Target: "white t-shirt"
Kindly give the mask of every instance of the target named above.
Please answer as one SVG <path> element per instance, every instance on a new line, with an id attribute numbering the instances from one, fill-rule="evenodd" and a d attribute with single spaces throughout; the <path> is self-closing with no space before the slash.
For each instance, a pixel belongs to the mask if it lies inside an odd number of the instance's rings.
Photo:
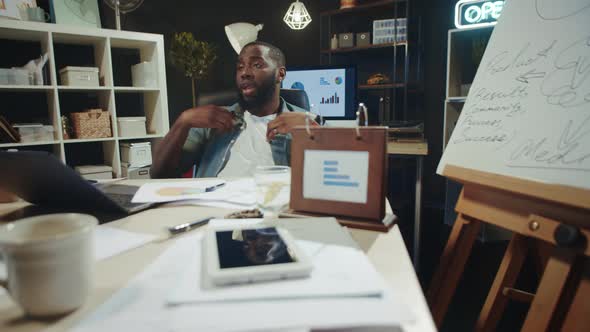
<path id="1" fill-rule="evenodd" d="M 244 115 L 244 119 L 246 126 L 237 138 L 230 151 L 230 156 L 225 166 L 218 175 L 220 177 L 238 177 L 253 176 L 256 166 L 263 166 L 274 165 L 270 143 L 266 141 L 267 124 L 275 118 L 276 114 L 260 117 L 253 115 L 249 112 L 245 110 Z"/>

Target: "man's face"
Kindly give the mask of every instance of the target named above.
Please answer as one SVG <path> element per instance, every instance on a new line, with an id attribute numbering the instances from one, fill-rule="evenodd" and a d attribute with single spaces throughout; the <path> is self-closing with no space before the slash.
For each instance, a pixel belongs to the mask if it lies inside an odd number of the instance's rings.
<path id="1" fill-rule="evenodd" d="M 252 45 L 242 50 L 239 56 L 236 69 L 236 82 L 239 93 L 240 105 L 245 109 L 250 110 L 258 108 L 270 100 L 274 94 L 284 74 L 284 67 L 278 67 L 274 60 L 269 55 L 269 49 L 261 45 Z"/>

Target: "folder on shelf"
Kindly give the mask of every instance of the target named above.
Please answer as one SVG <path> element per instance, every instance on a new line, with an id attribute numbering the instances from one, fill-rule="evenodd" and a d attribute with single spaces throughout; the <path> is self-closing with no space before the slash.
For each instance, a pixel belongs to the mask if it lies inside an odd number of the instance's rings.
<path id="1" fill-rule="evenodd" d="M 360 228 L 364 225 L 387 229 L 382 223 L 385 213 L 385 202 L 387 170 L 386 145 L 386 127 L 331 128 L 321 127 L 296 127 L 292 133 L 293 138 L 292 142 L 291 161 L 292 172 L 290 210 L 295 213 L 301 212 L 345 217 L 340 219 L 344 225 L 346 220 L 355 220 L 347 226 Z"/>
<path id="2" fill-rule="evenodd" d="M 20 141 L 20 135 L 7 120 L 2 116 L 0 116 L 0 143 L 16 143 Z"/>

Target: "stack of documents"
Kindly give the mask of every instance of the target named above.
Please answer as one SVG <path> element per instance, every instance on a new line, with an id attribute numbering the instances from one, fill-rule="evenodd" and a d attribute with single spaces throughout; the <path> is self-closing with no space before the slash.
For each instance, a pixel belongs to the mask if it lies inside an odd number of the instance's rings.
<path id="1" fill-rule="evenodd" d="M 397 331 L 396 326 L 413 320 L 413 315 L 403 304 L 397 301 L 392 290 L 388 288 L 361 251 L 356 248 L 350 237 L 334 220 L 326 222 L 292 219 L 283 224 L 283 220 L 279 221 L 280 226 L 287 227 L 296 238 L 306 238 L 297 242 L 311 254 L 316 269 L 308 280 L 287 280 L 282 282 L 253 284 L 238 288 L 232 287 L 212 292 L 200 286 L 200 264 L 202 233 L 180 238 L 150 266 L 76 327 L 74 331 L 132 330 L 153 331 L 270 331 L 315 328 L 386 327 L 390 330 Z M 328 236 L 325 242 L 313 242 L 314 237 L 320 238 L 338 226 L 340 232 Z M 230 222 L 234 224 L 239 221 L 214 221 L 210 222 L 214 227 Z M 255 223 L 260 221 L 247 220 L 243 223 Z M 308 225 L 316 225 L 316 233 Z"/>

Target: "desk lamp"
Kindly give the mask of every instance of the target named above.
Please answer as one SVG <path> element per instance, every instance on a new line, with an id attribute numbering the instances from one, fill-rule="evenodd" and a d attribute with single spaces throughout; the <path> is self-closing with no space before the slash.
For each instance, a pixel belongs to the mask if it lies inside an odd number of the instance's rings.
<path id="1" fill-rule="evenodd" d="M 225 31 L 228 38 L 231 44 L 235 51 L 239 54 L 242 48 L 247 44 L 256 40 L 259 31 L 263 28 L 263 24 L 254 25 L 249 23 L 239 22 L 225 26 Z"/>

